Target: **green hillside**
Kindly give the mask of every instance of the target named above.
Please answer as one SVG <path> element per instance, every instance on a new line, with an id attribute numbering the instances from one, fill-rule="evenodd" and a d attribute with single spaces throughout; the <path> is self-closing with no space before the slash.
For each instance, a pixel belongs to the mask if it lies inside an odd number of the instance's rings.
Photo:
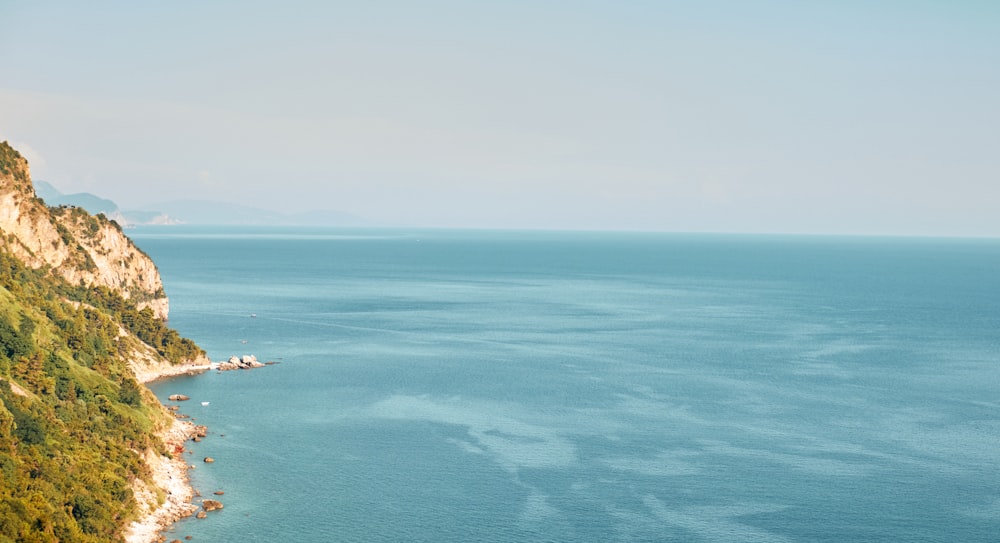
<path id="1" fill-rule="evenodd" d="M 116 541 L 135 510 L 129 483 L 136 477 L 148 478 L 136 452 L 151 447 L 162 449 L 152 432 L 166 415 L 148 391 L 134 380 L 125 364 L 135 338 L 120 335 L 119 326 L 127 326 L 159 341 L 161 351 L 197 355 L 198 348 L 149 316 L 107 289 L 89 291 L 71 286 L 40 271 L 29 269 L 5 252 L 0 252 L 0 459 L 0 542 Z"/>
<path id="2" fill-rule="evenodd" d="M 8 249 L 15 244 L 13 234 L 0 232 L 0 283 L 0 542 L 118 542 L 138 508 L 131 489 L 136 478 L 150 482 L 150 474 L 139 453 L 148 449 L 169 454 L 154 432 L 173 421 L 154 396 L 134 379 L 127 362 L 146 344 L 174 363 L 204 355 L 199 347 L 170 329 L 149 308 L 139 309 L 140 296 L 127 300 L 110 287 L 71 284 L 44 265 L 34 270 Z M 0 174 L 21 195 L 20 183 L 30 185 L 16 152 L 5 144 L 0 145 Z M 60 221 L 72 218 L 48 211 L 61 236 L 68 232 Z M 23 205 L 35 206 L 34 199 L 16 198 Z M 27 207 L 36 216 L 46 210 Z"/>

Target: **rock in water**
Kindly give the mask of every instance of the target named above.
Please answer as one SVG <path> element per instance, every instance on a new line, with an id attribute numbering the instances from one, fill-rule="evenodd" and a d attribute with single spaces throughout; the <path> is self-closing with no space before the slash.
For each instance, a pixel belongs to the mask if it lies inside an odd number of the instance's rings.
<path id="1" fill-rule="evenodd" d="M 242 357 L 234 356 L 230 357 L 228 361 L 219 364 L 217 368 L 221 371 L 244 369 L 250 369 L 264 366 L 266 364 L 260 363 L 254 355 L 245 355 Z"/>

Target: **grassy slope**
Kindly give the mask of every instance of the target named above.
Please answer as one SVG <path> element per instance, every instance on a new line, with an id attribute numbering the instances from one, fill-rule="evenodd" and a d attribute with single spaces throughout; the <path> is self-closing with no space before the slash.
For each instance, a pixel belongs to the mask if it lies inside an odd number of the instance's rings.
<path id="1" fill-rule="evenodd" d="M 123 529 L 137 513 L 131 488 L 134 478 L 151 478 L 138 453 L 149 448 L 166 452 L 153 431 L 165 425 L 169 417 L 149 391 L 136 382 L 126 364 L 140 339 L 174 362 L 203 353 L 200 349 L 152 316 L 151 310 L 138 311 L 135 300 L 127 301 L 109 288 L 86 289 L 69 283 L 44 269 L 32 270 L 0 245 L 0 542 L 94 542 L 121 541 Z M 5 144 L 0 145 L 0 172 L 16 179 L 16 152 Z"/>

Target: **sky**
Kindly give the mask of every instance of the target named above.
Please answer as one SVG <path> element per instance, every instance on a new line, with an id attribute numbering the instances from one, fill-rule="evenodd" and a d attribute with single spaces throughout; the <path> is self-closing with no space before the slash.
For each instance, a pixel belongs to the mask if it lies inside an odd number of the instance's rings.
<path id="1" fill-rule="evenodd" d="M 29 158 L 34 176 L 67 193 L 89 191 L 136 210 L 180 199 L 218 200 L 288 212 L 327 209 L 351 213 L 377 224 L 435 227 L 968 236 L 1000 236 L 1000 2 L 963 0 L 779 1 L 775 0 L 457 1 L 452 0 L 77 2 L 0 0 L 0 135 Z"/>

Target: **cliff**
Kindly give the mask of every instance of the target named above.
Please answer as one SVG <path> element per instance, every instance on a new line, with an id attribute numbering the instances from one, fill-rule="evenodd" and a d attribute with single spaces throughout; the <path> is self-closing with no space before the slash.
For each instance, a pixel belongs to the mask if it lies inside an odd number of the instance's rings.
<path id="1" fill-rule="evenodd" d="M 116 223 L 74 207 L 50 208 L 35 196 L 26 161 L 5 142 L 0 144 L 0 542 L 99 542 L 148 540 L 136 522 L 151 515 L 156 522 L 168 520 L 186 510 L 183 498 L 163 490 L 165 481 L 183 479 L 183 459 L 178 455 L 185 435 L 174 418 L 141 383 L 160 375 L 205 367 L 204 350 L 166 326 L 167 302 L 156 266 L 122 232 Z"/>
<path id="2" fill-rule="evenodd" d="M 168 315 L 169 306 L 156 265 L 124 235 L 118 224 L 100 215 L 92 216 L 80 208 L 66 206 L 49 208 L 36 195 L 30 179 L 29 167 L 25 158 L 3 141 L 0 145 L 0 230 L 4 234 L 0 244 L 29 266 L 36 269 L 47 267 L 73 284 L 89 286 L 105 286 L 121 293 L 123 298 L 134 300 L 140 308 L 150 307 L 156 316 L 165 320 Z"/>

